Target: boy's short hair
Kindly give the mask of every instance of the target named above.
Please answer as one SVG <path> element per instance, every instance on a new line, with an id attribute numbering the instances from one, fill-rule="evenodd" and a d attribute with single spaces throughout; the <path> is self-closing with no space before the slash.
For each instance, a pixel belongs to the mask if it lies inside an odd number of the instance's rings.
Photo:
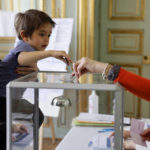
<path id="1" fill-rule="evenodd" d="M 22 40 L 22 38 L 20 34 L 21 30 L 25 30 L 24 31 L 25 36 L 27 36 L 31 37 L 32 33 L 36 30 L 38 29 L 43 25 L 47 23 L 50 23 L 54 28 L 55 24 L 55 23 L 45 12 L 34 9 L 30 9 L 28 10 L 23 13 L 20 13 L 22 12 L 16 14 L 15 18 L 15 22 L 14 23 L 18 38 L 21 40 Z"/>

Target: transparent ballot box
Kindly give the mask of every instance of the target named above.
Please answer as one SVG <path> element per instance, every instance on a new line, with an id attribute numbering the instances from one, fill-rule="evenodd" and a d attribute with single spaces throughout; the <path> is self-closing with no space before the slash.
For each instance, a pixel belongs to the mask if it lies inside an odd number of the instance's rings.
<path id="1" fill-rule="evenodd" d="M 100 74 L 93 74 L 89 73 L 84 75 L 78 79 L 74 77 L 69 73 L 65 72 L 35 72 L 20 78 L 8 83 L 7 88 L 7 150 L 21 150 L 26 149 L 35 150 L 42 149 L 43 145 L 42 145 L 44 137 L 48 137 L 51 141 L 49 145 L 50 148 L 56 141 L 57 138 L 59 144 L 53 149 L 60 150 L 72 150 L 76 149 L 81 150 L 87 150 L 92 148 L 89 144 L 90 139 L 97 134 L 97 131 L 103 129 L 103 124 L 105 128 L 110 130 L 110 126 L 115 135 L 113 141 L 113 146 L 109 144 L 109 149 L 122 150 L 123 148 L 123 88 L 119 84 L 115 84 L 111 82 L 103 80 Z M 88 114 L 88 98 L 92 91 L 95 91 L 99 98 L 99 114 Z M 47 128 L 42 131 L 42 136 L 40 128 L 44 124 L 50 124 L 51 131 Z M 72 131 L 76 131 L 74 133 L 79 133 L 71 138 Z M 105 118 L 110 118 L 110 122 Z M 97 123 L 102 117 L 102 121 Z M 90 124 L 90 118 L 91 120 L 93 124 Z M 53 124 L 53 131 L 51 124 Z M 82 140 L 80 139 L 80 132 L 81 136 Z M 106 143 L 106 148 L 108 145 Z"/>

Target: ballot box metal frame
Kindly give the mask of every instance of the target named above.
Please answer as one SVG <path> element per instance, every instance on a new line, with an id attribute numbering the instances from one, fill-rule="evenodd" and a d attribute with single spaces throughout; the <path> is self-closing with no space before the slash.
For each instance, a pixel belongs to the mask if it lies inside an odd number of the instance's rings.
<path id="1" fill-rule="evenodd" d="M 37 150 L 39 146 L 38 143 L 38 136 L 39 138 L 38 129 L 39 129 L 38 124 L 39 120 L 38 119 L 38 106 L 39 108 L 38 96 L 39 88 L 50 89 L 60 89 L 85 90 L 89 90 L 106 91 L 110 91 L 114 92 L 115 100 L 115 115 L 114 113 L 115 121 L 115 126 L 114 124 L 115 132 L 115 136 L 114 141 L 115 145 L 114 150 L 119 150 L 123 149 L 123 129 L 124 105 L 124 90 L 120 84 L 116 83 L 95 83 L 91 84 L 87 83 L 82 84 L 78 83 L 49 83 L 45 82 L 45 83 L 35 81 L 29 82 L 25 82 L 25 79 L 29 79 L 38 74 L 46 73 L 47 74 L 56 74 L 54 73 L 61 74 L 69 74 L 65 72 L 35 72 L 22 77 L 8 83 L 7 86 L 7 134 L 7 150 L 11 150 L 12 148 L 11 134 L 12 116 L 11 117 L 12 111 L 12 89 L 23 88 L 33 88 L 34 90 L 34 103 L 35 107 L 34 112 L 35 117 L 34 118 L 34 140 L 33 144 L 34 150 Z"/>

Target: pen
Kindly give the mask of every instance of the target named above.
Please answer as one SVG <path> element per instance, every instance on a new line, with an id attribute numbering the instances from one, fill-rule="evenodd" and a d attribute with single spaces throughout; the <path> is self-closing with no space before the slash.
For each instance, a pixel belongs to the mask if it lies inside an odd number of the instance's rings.
<path id="1" fill-rule="evenodd" d="M 99 132 L 97 133 L 109 132 L 114 131 L 114 128 L 106 128 L 102 129 L 96 132 Z"/>

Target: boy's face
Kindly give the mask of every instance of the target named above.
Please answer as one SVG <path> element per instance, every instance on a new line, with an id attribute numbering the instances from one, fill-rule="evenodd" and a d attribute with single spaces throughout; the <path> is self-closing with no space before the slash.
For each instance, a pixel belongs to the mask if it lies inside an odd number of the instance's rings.
<path id="1" fill-rule="evenodd" d="M 46 50 L 44 49 L 48 46 L 49 42 L 49 38 L 52 32 L 52 25 L 48 23 L 44 25 L 38 29 L 34 31 L 32 35 L 30 36 L 32 37 L 27 37 L 27 40 L 24 42 L 26 42 L 38 51 Z"/>

